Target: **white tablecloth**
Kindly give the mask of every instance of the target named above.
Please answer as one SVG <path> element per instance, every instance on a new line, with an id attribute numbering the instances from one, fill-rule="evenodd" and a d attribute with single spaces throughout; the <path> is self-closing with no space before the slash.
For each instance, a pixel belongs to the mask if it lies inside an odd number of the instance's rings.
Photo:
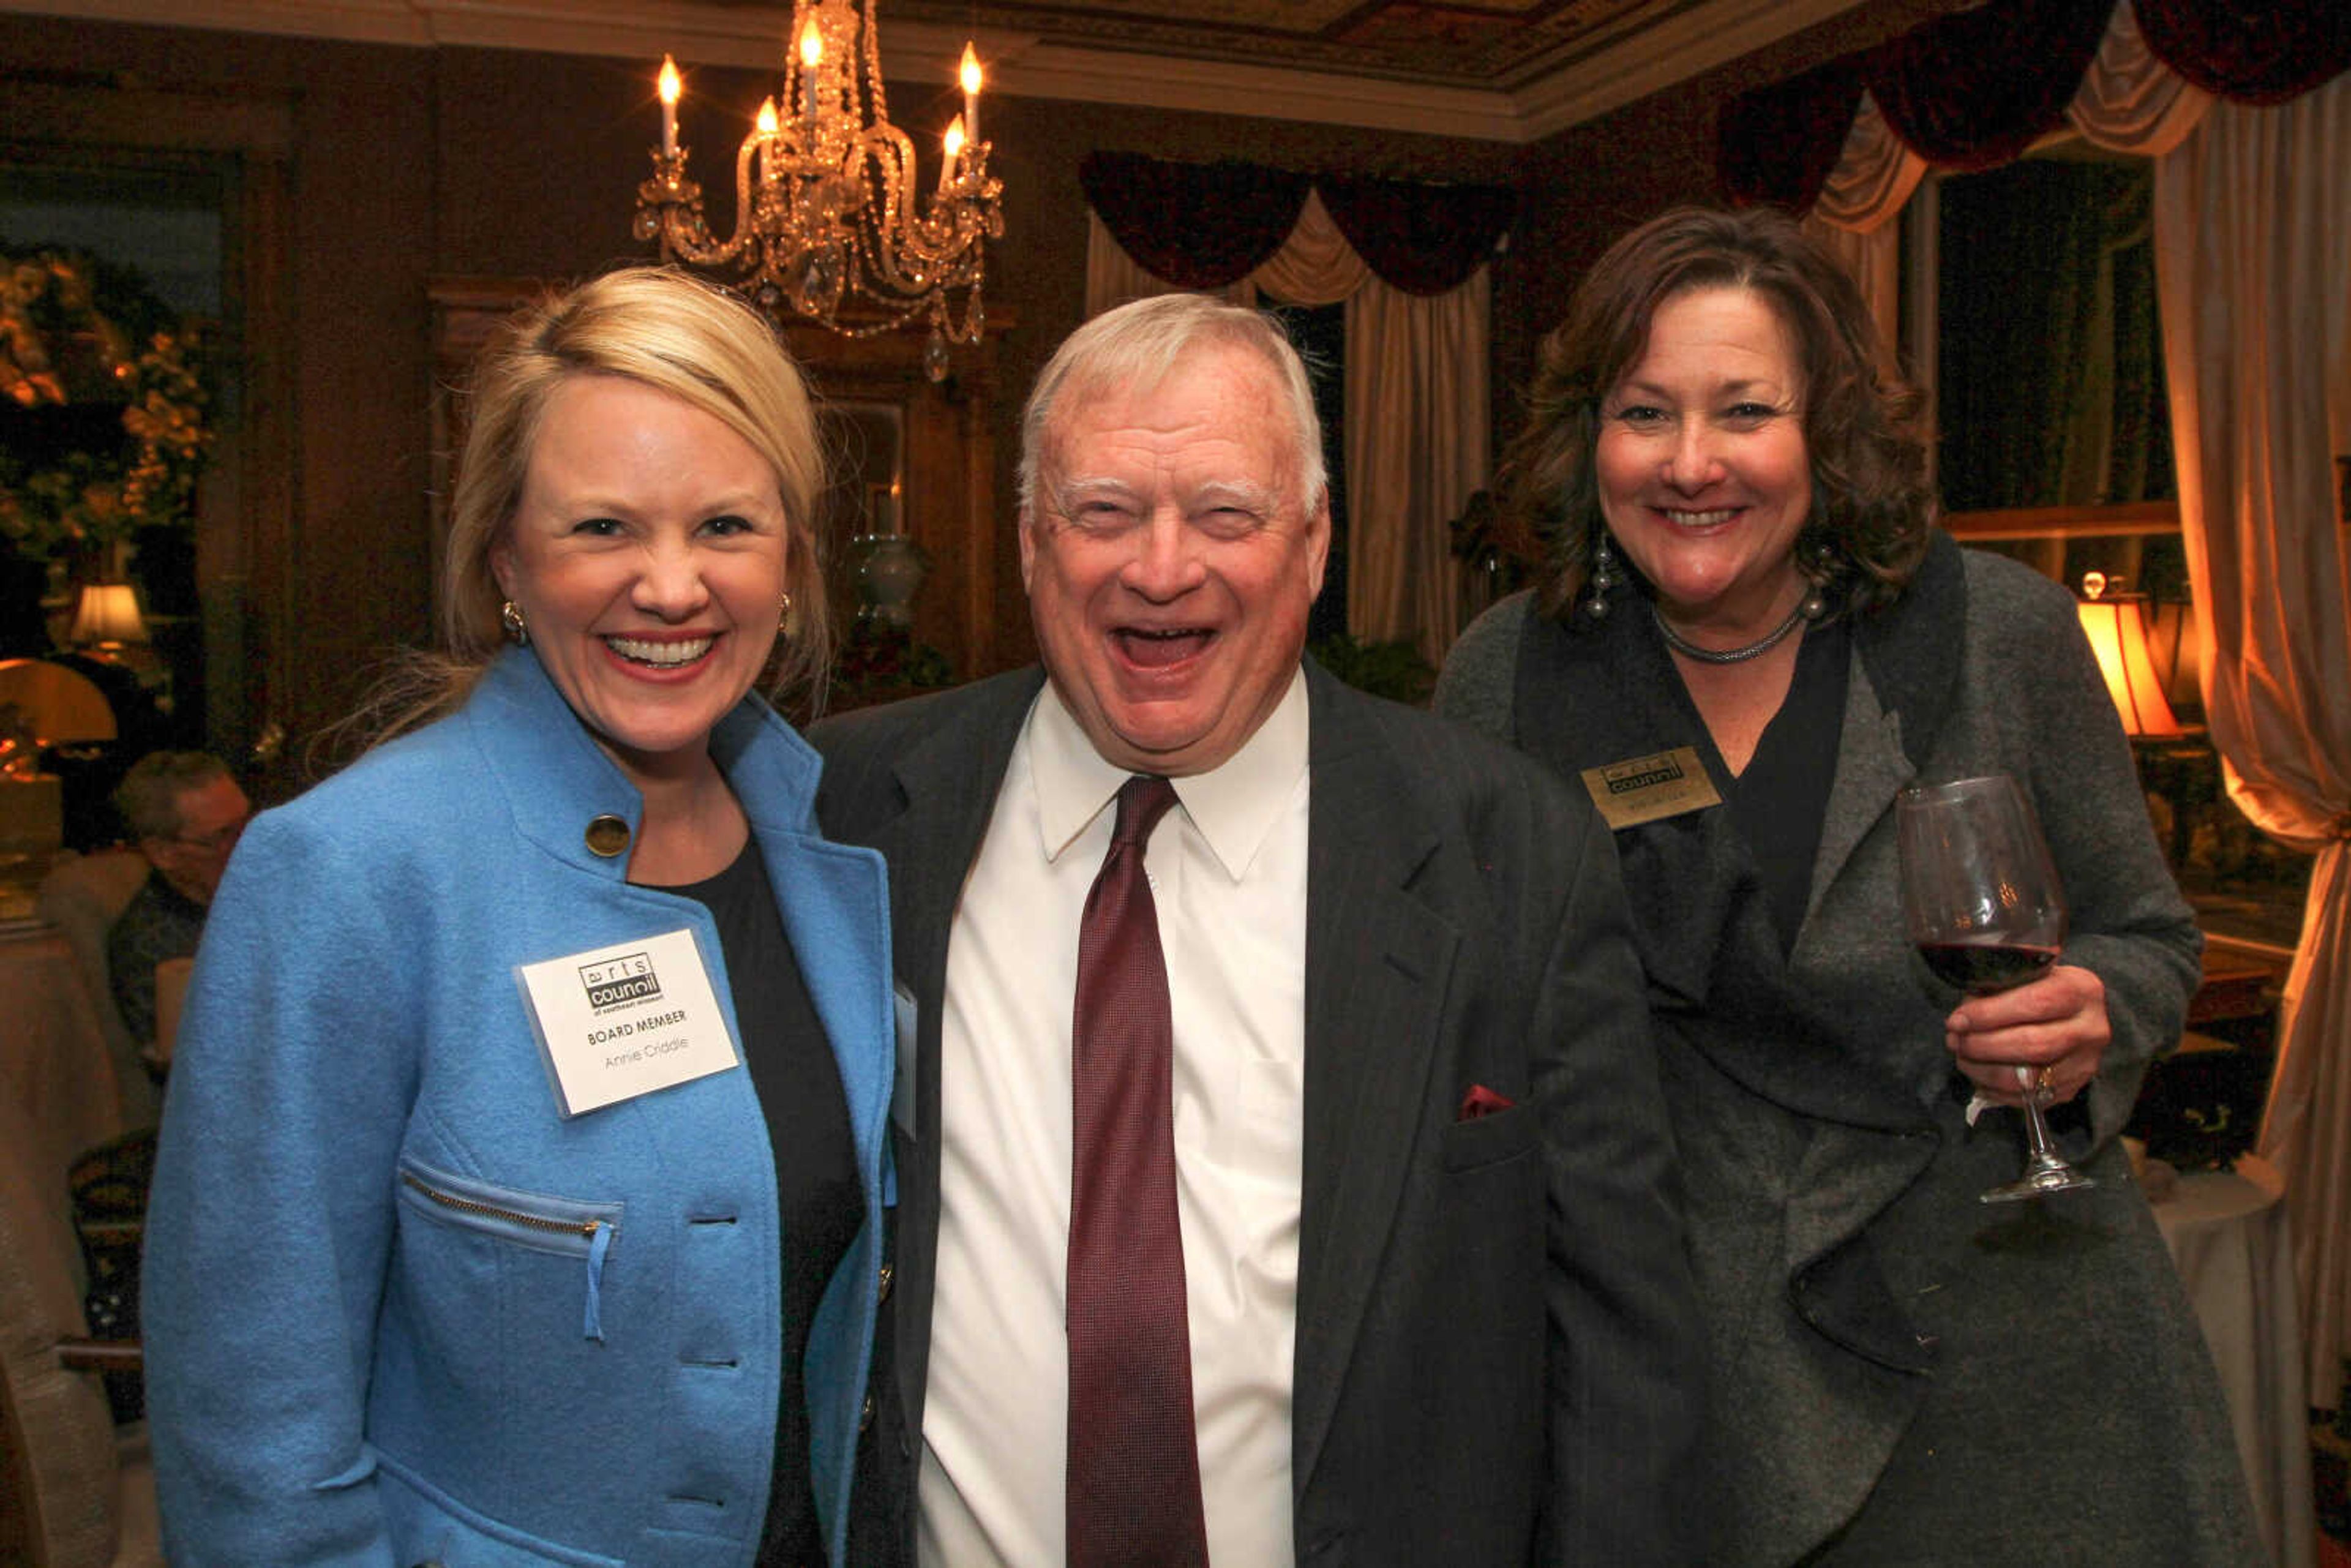
<path id="1" fill-rule="evenodd" d="M 2211 1349 L 2225 1390 L 2261 1531 L 2279 1568 L 2311 1568 L 2315 1560 L 2316 1531 L 2293 1250 L 2282 1177 L 2267 1161 L 2247 1155 L 2230 1171 L 2188 1175 L 2154 1211 Z"/>

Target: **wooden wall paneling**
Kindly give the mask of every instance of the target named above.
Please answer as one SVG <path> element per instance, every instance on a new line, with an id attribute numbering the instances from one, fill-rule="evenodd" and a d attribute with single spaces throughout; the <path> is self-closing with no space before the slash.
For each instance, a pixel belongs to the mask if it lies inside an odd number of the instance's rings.
<path id="1" fill-rule="evenodd" d="M 207 661 L 235 668 L 242 700 L 234 713 L 213 717 L 212 731 L 244 749 L 282 791 L 295 788 L 297 758 L 287 754 L 277 694 L 292 687 L 294 652 L 290 629 L 298 580 L 293 564 L 300 434 L 294 406 L 291 172 L 287 152 L 274 150 L 248 157 L 238 179 L 238 231 L 232 243 L 241 289 L 240 319 L 246 398 L 237 474 L 244 499 L 241 549 L 235 558 L 235 573 L 205 595 Z"/>
<path id="2" fill-rule="evenodd" d="M 822 401 L 895 408 L 904 444 L 900 526 L 930 558 L 930 571 L 915 601 L 915 637 L 944 653 L 960 680 L 998 669 L 993 567 L 998 549 L 994 407 L 997 394 L 996 335 L 1011 322 L 995 312 L 981 345 L 954 350 L 948 379 L 932 383 L 922 371 L 925 335 L 906 329 L 853 340 L 806 322 L 787 325 L 785 339 Z M 444 277 L 429 285 L 433 338 L 432 436 L 433 573 L 436 581 L 444 563 L 448 493 L 464 431 L 462 390 L 476 354 L 506 318 L 550 286 L 519 278 Z M 836 606 L 854 606 L 847 583 L 848 538 L 824 540 Z"/>

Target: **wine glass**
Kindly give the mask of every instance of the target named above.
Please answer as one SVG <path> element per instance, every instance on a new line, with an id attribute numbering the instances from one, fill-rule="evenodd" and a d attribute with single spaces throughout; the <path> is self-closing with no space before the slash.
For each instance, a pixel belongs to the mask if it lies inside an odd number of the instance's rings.
<path id="1" fill-rule="evenodd" d="M 2057 958 L 2066 929 L 2066 909 L 2045 841 L 2015 779 L 2001 774 L 1907 789 L 1899 800 L 1897 820 L 1906 928 L 1930 970 L 1970 995 L 1988 995 L 2021 985 L 2043 974 Z M 2009 1201 L 2096 1185 L 2059 1155 L 2041 1106 L 2047 1094 L 2045 1072 L 2019 1067 L 2029 1146 L 2027 1164 L 2021 1178 L 1981 1194 L 1984 1202 Z"/>

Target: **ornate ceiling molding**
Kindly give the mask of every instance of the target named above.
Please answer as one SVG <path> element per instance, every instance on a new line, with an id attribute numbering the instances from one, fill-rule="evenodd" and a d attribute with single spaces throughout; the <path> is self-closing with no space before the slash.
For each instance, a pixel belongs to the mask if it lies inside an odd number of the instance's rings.
<path id="1" fill-rule="evenodd" d="M 1518 90 L 1514 97 L 1525 127 L 1521 141 L 1540 140 L 1722 66 L 1855 7 L 1862 0 L 1701 0 L 1665 18 L 1626 33 L 1594 37 L 1588 46 Z"/>
<path id="2" fill-rule="evenodd" d="M 983 29 L 979 36 L 993 89 L 1011 96 L 1115 104 L 1522 143 L 1537 141 L 1712 68 L 1855 6 L 1862 0 L 1692 0 L 1660 16 L 1602 26 L 1521 86 L 1480 89 L 1213 59 L 1144 55 L 1060 42 L 1033 33 Z M 423 47 L 450 45 L 656 60 L 666 51 L 684 64 L 778 68 L 789 6 L 663 0 L 210 0 L 195 22 L 183 0 L 0 0 L 0 11 Z M 891 81 L 935 79 L 951 74 L 966 29 L 884 16 L 883 70 Z"/>

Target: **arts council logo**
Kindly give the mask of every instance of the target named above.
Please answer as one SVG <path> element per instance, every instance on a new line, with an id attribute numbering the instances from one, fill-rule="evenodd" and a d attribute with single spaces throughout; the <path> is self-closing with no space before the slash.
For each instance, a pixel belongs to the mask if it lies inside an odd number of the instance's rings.
<path id="1" fill-rule="evenodd" d="M 638 952 L 580 967 L 579 971 L 590 1005 L 598 1016 L 621 1008 L 657 999 L 664 992 L 648 954 Z"/>
<path id="2" fill-rule="evenodd" d="M 1683 779 L 1686 774 L 1669 752 L 1654 758 L 1640 758 L 1603 768 L 1601 772 L 1610 794 L 1620 795 L 1640 791 Z"/>

